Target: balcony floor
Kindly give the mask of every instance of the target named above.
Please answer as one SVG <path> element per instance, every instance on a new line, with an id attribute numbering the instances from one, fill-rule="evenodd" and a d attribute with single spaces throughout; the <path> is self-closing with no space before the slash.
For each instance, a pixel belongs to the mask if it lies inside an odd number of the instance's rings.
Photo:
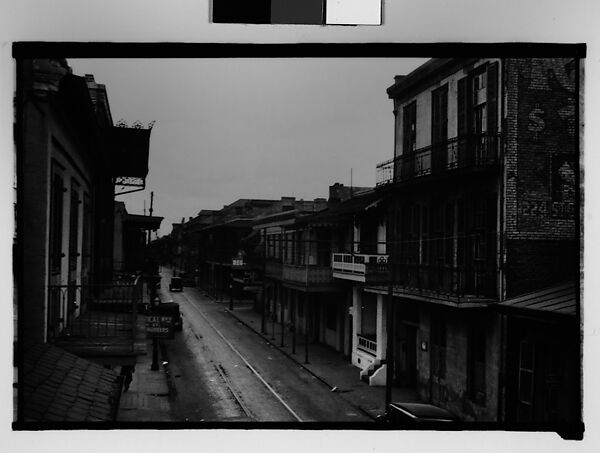
<path id="1" fill-rule="evenodd" d="M 462 308 L 471 308 L 483 306 L 498 302 L 498 300 L 490 297 L 471 295 L 458 296 L 433 290 L 415 288 L 398 285 L 393 285 L 393 296 L 431 303 Z M 380 285 L 374 285 L 366 287 L 364 291 L 379 294 L 388 295 L 388 287 Z"/>
<path id="2" fill-rule="evenodd" d="M 52 344 L 82 357 L 131 356 L 145 352 L 145 315 L 137 315 L 135 334 L 132 327 L 131 314 L 123 313 L 90 310 L 75 320 L 60 336 L 50 341 Z"/>

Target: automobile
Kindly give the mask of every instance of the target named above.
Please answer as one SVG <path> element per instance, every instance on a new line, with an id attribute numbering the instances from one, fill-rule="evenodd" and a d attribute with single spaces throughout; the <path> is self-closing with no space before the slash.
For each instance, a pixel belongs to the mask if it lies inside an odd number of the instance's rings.
<path id="1" fill-rule="evenodd" d="M 179 277 L 172 277 L 169 284 L 169 291 L 183 291 L 183 282 L 181 278 Z"/>
<path id="2" fill-rule="evenodd" d="M 455 415 L 444 409 L 430 404 L 422 403 L 412 403 L 395 402 L 389 404 L 388 420 L 391 424 L 412 427 L 424 427 L 428 426 L 441 427 L 445 426 L 449 427 L 454 423 L 459 421 Z"/>
<path id="3" fill-rule="evenodd" d="M 167 316 L 171 316 L 173 320 L 173 327 L 175 331 L 182 331 L 183 322 L 181 312 L 180 314 L 179 303 L 170 302 L 160 303 L 155 307 L 154 312 L 161 315 Z"/>

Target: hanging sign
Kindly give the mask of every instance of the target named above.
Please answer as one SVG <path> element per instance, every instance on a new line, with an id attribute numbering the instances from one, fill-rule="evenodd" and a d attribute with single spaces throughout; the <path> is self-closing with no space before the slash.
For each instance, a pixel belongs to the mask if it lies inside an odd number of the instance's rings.
<path id="1" fill-rule="evenodd" d="M 146 326 L 147 338 L 161 338 L 174 339 L 173 316 L 158 315 L 151 315 L 147 317 L 146 322 Z"/>

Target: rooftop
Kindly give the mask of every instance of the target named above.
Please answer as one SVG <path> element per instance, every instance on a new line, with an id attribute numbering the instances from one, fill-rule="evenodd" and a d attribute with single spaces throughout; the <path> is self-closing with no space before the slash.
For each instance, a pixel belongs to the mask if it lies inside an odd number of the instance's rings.
<path id="1" fill-rule="evenodd" d="M 54 422 L 69 421 L 76 422 L 115 421 L 121 389 L 121 384 L 116 373 L 103 367 L 53 346 L 46 344 L 38 344 L 24 351 L 23 382 L 23 422 Z"/>

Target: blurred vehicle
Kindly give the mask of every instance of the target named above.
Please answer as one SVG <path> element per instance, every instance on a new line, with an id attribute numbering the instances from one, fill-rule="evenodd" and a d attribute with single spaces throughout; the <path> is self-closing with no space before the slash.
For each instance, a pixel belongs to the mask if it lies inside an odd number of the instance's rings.
<path id="1" fill-rule="evenodd" d="M 175 331 L 182 331 L 183 320 L 180 311 L 178 303 L 170 302 L 165 303 L 160 303 L 155 307 L 154 312 L 161 315 L 166 316 L 171 316 L 173 320 L 173 326 Z"/>
<path id="2" fill-rule="evenodd" d="M 183 282 L 182 278 L 178 277 L 172 277 L 170 281 L 169 287 L 169 291 L 183 291 Z"/>
<path id="3" fill-rule="evenodd" d="M 419 427 L 430 426 L 441 427 L 450 425 L 459 421 L 455 415 L 446 410 L 430 404 L 420 403 L 406 403 L 396 402 L 390 404 L 388 417 L 387 421 L 395 425 Z"/>

